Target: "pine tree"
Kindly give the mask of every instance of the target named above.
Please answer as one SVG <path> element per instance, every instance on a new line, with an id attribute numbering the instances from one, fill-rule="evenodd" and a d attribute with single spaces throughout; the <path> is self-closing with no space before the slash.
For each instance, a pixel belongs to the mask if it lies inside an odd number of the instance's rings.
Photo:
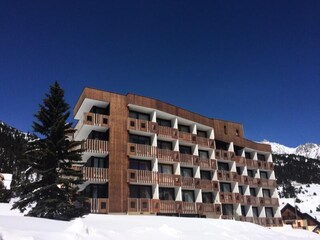
<path id="1" fill-rule="evenodd" d="M 85 214 L 84 205 L 85 198 L 78 194 L 78 189 L 76 186 L 82 183 L 82 176 L 81 171 L 74 170 L 71 165 L 74 163 L 80 164 L 82 151 L 79 146 L 82 143 L 71 139 L 73 131 L 71 124 L 66 122 L 70 114 L 69 110 L 69 106 L 64 99 L 64 92 L 56 81 L 50 88 L 50 94 L 47 94 L 38 112 L 35 116 L 37 121 L 33 121 L 33 129 L 35 133 L 40 134 L 40 137 L 33 141 L 29 142 L 24 155 L 24 161 L 28 166 L 27 170 L 23 173 L 25 181 L 16 189 L 21 198 L 12 206 L 23 212 L 29 207 L 31 208 L 27 215 L 31 216 L 63 220 L 68 220 Z"/>

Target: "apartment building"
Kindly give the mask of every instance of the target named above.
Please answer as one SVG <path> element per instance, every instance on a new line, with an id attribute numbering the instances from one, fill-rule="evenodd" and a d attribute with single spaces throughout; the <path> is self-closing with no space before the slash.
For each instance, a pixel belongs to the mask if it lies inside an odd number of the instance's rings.
<path id="1" fill-rule="evenodd" d="M 84 166 L 82 169 L 85 182 L 80 189 L 89 199 L 91 212 L 101 213 L 146 214 L 201 217 L 231 219 L 252 222 L 265 226 L 281 226 L 282 222 L 277 193 L 275 175 L 270 146 L 245 139 L 242 124 L 209 118 L 154 99 L 133 94 L 124 95 L 89 88 L 85 88 L 80 96 L 74 110 L 74 117 L 78 122 L 75 127 L 76 131 L 74 136 L 75 140 L 84 140 L 83 147 L 85 151 L 83 155 Z"/>

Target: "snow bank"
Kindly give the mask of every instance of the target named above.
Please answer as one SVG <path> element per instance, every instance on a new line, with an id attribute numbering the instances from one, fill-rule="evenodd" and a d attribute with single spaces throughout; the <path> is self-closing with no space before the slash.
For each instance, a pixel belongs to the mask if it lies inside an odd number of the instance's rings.
<path id="1" fill-rule="evenodd" d="M 227 220 L 170 217 L 150 216 L 105 215 L 101 215 L 91 214 L 83 218 L 79 218 L 69 222 L 51 220 L 27 217 L 22 216 L 15 213 L 11 214 L 8 211 L 10 204 L 0 204 L 0 239 L 5 240 L 54 240 L 58 239 L 69 240 L 106 240 L 124 240 L 128 239 L 155 240 L 178 239 L 189 240 L 199 239 L 204 240 L 210 239 L 221 240 L 273 240 L 277 239 L 286 240 L 320 239 L 320 235 L 304 230 L 294 230 L 289 227 L 277 228 L 270 229 L 253 224 Z"/>

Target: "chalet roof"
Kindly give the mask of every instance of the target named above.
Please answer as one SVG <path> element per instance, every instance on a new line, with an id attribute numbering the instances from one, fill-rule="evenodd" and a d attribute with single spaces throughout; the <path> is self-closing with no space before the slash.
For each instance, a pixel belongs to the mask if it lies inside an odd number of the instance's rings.
<path id="1" fill-rule="evenodd" d="M 296 212 L 297 216 L 298 216 L 302 219 L 310 220 L 315 222 L 318 226 L 320 226 L 320 222 L 311 216 L 307 213 L 303 213 L 301 212 L 297 209 L 295 209 L 295 207 L 288 203 L 281 209 L 281 214 L 282 214 L 287 210 L 289 210 L 293 212 L 297 211 Z"/>

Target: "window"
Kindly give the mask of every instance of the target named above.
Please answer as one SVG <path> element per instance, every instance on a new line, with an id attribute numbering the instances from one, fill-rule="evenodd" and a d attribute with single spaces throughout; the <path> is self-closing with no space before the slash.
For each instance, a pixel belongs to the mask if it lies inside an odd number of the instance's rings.
<path id="1" fill-rule="evenodd" d="M 90 184 L 85 188 L 84 193 L 85 196 L 91 198 L 108 198 L 108 185 L 106 184 Z"/>
<path id="2" fill-rule="evenodd" d="M 179 152 L 185 154 L 192 154 L 191 151 L 191 147 L 189 146 L 185 146 L 179 145 Z"/>
<path id="3" fill-rule="evenodd" d="M 227 163 L 222 162 L 218 162 L 218 170 L 230 171 L 229 164 Z"/>
<path id="4" fill-rule="evenodd" d="M 209 180 L 213 179 L 211 177 L 211 172 L 209 171 L 200 171 L 200 175 L 201 179 Z"/>
<path id="5" fill-rule="evenodd" d="M 236 171 L 238 175 L 241 175 L 243 171 L 243 169 L 239 167 L 236 167 Z"/>
<path id="6" fill-rule="evenodd" d="M 172 121 L 168 120 L 157 118 L 157 120 L 156 120 L 158 124 L 158 125 L 167 127 L 171 127 L 171 122 Z"/>
<path id="7" fill-rule="evenodd" d="M 263 154 L 257 154 L 257 156 L 258 160 L 262 161 L 266 161 L 265 155 Z"/>
<path id="8" fill-rule="evenodd" d="M 213 194 L 210 192 L 202 192 L 202 202 L 205 203 L 213 203 Z"/>
<path id="9" fill-rule="evenodd" d="M 195 200 L 194 191 L 190 190 L 182 190 L 182 200 L 185 202 L 195 202 Z"/>
<path id="10" fill-rule="evenodd" d="M 242 195 L 244 195 L 244 191 L 243 186 L 239 186 L 239 193 Z"/>
<path id="11" fill-rule="evenodd" d="M 263 197 L 266 198 L 271 198 L 271 193 L 270 189 L 262 189 Z"/>
<path id="12" fill-rule="evenodd" d="M 98 106 L 93 106 L 90 111 L 92 113 L 107 115 L 109 115 L 109 106 L 105 108 L 97 107 Z"/>
<path id="13" fill-rule="evenodd" d="M 222 204 L 222 211 L 223 215 L 233 215 L 233 205 L 231 204 Z"/>
<path id="14" fill-rule="evenodd" d="M 220 182 L 220 192 L 232 192 L 231 188 L 231 184 L 230 183 L 226 183 Z"/>
<path id="15" fill-rule="evenodd" d="M 229 147 L 229 144 L 225 142 L 217 140 L 215 141 L 216 145 L 216 149 L 226 150 L 227 151 Z"/>
<path id="16" fill-rule="evenodd" d="M 151 145 L 151 141 L 150 137 L 138 135 L 130 134 L 129 137 L 129 142 L 132 143 L 138 144 Z"/>
<path id="17" fill-rule="evenodd" d="M 260 169 L 260 178 L 263 179 L 268 179 L 268 173 L 265 171 L 261 171 Z"/>
<path id="18" fill-rule="evenodd" d="M 151 170 L 151 162 L 149 161 L 142 160 L 130 159 L 129 162 L 129 169 L 142 170 L 152 171 Z"/>
<path id="19" fill-rule="evenodd" d="M 108 131 L 106 132 L 101 132 L 93 130 L 93 132 L 92 130 L 88 136 L 88 139 L 92 139 L 101 140 L 108 141 L 109 137 L 109 133 Z"/>
<path id="20" fill-rule="evenodd" d="M 256 198 L 257 195 L 256 190 L 257 189 L 253 188 L 248 189 L 250 190 L 250 194 L 251 196 L 255 196 Z"/>
<path id="21" fill-rule="evenodd" d="M 242 205 L 241 206 L 241 212 L 242 216 L 246 216 L 246 211 L 247 213 L 246 208 L 246 207 Z"/>
<path id="22" fill-rule="evenodd" d="M 252 211 L 253 215 L 254 218 L 258 218 L 259 216 L 259 214 L 258 207 L 252 207 Z"/>
<path id="23" fill-rule="evenodd" d="M 198 150 L 200 160 L 201 159 L 209 159 L 209 152 L 207 151 L 202 150 Z"/>
<path id="24" fill-rule="evenodd" d="M 254 170 L 248 169 L 247 168 L 247 172 L 248 176 L 254 178 L 255 175 Z"/>
<path id="25" fill-rule="evenodd" d="M 108 160 L 105 158 L 104 158 L 93 157 L 89 158 L 86 164 L 87 167 L 104 168 L 108 167 L 107 166 L 107 164 Z"/>
<path id="26" fill-rule="evenodd" d="M 251 153 L 249 152 L 245 152 L 245 158 L 247 159 L 251 159 Z"/>
<path id="27" fill-rule="evenodd" d="M 193 175 L 193 169 L 191 168 L 187 168 L 181 167 L 181 176 L 184 177 L 191 177 L 192 179 Z"/>
<path id="28" fill-rule="evenodd" d="M 92 122 L 92 116 L 87 116 L 87 120 L 88 122 Z"/>
<path id="29" fill-rule="evenodd" d="M 165 149 L 172 150 L 172 142 L 158 140 L 157 143 L 157 147 L 160 149 Z"/>
<path id="30" fill-rule="evenodd" d="M 273 208 L 271 207 L 265 207 L 265 211 L 267 219 L 268 218 L 273 218 L 274 216 Z"/>
<path id="31" fill-rule="evenodd" d="M 134 111 L 129 111 L 129 118 L 139 119 L 143 120 L 150 121 L 150 117 L 149 114 L 142 113 Z"/>
<path id="32" fill-rule="evenodd" d="M 159 172 L 165 174 L 173 174 L 173 166 L 168 164 L 159 164 Z"/>
<path id="33" fill-rule="evenodd" d="M 205 138 L 207 138 L 207 132 L 206 131 L 198 130 L 197 131 L 197 136 Z"/>
<path id="34" fill-rule="evenodd" d="M 135 185 L 130 185 L 129 188 L 130 198 L 148 198 L 148 199 L 152 198 L 152 188 L 151 186 Z"/>
<path id="35" fill-rule="evenodd" d="M 175 200 L 175 198 L 174 189 L 172 188 L 159 188 L 159 199 L 162 200 Z"/>
<path id="36" fill-rule="evenodd" d="M 178 124 L 178 129 L 181 133 L 182 132 L 190 133 L 190 127 L 186 125 L 184 125 Z"/>

